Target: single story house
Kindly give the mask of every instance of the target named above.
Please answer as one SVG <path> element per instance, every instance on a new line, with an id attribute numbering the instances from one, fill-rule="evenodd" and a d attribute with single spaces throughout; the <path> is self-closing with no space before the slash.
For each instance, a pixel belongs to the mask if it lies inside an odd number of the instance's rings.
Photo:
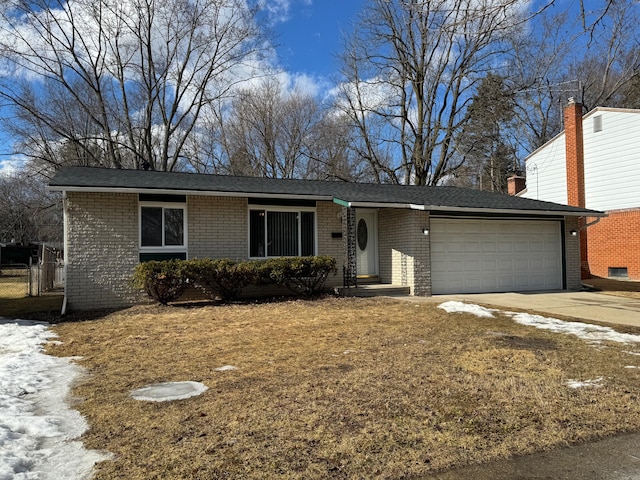
<path id="1" fill-rule="evenodd" d="M 151 259 L 180 258 L 212 258 L 251 259 L 278 256 L 330 255 L 337 259 L 339 274 L 329 278 L 328 287 L 351 285 L 358 278 L 407 287 L 409 294 L 427 296 L 431 294 L 580 289 L 579 218 L 603 215 L 598 211 L 500 194 L 446 186 L 429 187 L 261 178 L 63 166 L 50 182 L 50 189 L 63 192 L 66 277 L 66 305 L 71 309 L 88 309 L 128 305 L 140 300 L 140 293 L 131 287 L 130 278 L 137 263 Z"/>

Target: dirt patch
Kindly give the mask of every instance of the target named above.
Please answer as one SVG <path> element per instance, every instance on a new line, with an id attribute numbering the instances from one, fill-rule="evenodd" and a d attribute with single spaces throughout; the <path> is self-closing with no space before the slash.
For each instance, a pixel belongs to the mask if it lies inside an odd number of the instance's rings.
<path id="1" fill-rule="evenodd" d="M 92 426 L 83 438 L 88 448 L 105 449 L 115 454 L 114 460 L 98 464 L 96 479 L 273 478 L 415 478 L 450 467 L 484 462 L 640 429 L 640 369 L 624 368 L 640 365 L 640 346 L 613 344 L 592 345 L 571 335 L 555 334 L 516 324 L 510 317 L 478 318 L 469 314 L 448 314 L 434 304 L 375 299 L 342 299 L 187 308 L 144 306 L 108 314 L 101 319 L 55 325 L 61 344 L 47 347 L 52 354 L 80 357 L 89 374 L 73 393 L 84 400 L 76 406 Z M 138 402 L 130 398 L 129 391 L 149 384 L 188 380 L 200 382 L 209 388 L 202 396 L 165 403 Z M 603 377 L 599 388 L 568 388 L 568 379 L 584 382 Z M 237 366 L 235 370 L 217 371 L 224 365 Z"/>

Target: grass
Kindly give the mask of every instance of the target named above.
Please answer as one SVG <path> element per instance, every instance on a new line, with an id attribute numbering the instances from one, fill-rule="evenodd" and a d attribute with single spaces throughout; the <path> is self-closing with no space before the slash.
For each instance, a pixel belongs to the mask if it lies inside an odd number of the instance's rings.
<path id="1" fill-rule="evenodd" d="M 62 293 L 56 293 L 54 294 L 47 294 L 37 297 L 25 297 L 24 295 L 19 297 L 14 297 L 7 295 L 0 295 L 0 317 L 23 318 L 35 318 L 41 320 L 56 320 L 61 310 L 63 299 Z"/>
<path id="2" fill-rule="evenodd" d="M 95 479 L 322 478 L 403 478 L 420 476 L 451 467 L 479 463 L 640 429 L 640 370 L 623 367 L 639 363 L 640 345 L 590 345 L 580 339 L 521 326 L 507 318 L 481 319 L 465 314 L 448 314 L 433 305 L 381 299 L 331 299 L 201 307 L 195 308 L 142 306 L 108 314 L 97 320 L 58 324 L 53 328 L 63 343 L 48 345 L 49 354 L 80 357 L 89 374 L 76 386 L 77 408 L 92 426 L 82 439 L 87 447 L 112 451 L 115 459 L 98 465 Z M 204 382 L 210 389 L 199 397 L 164 403 L 141 402 L 131 399 L 128 392 L 153 382 L 187 380 Z M 601 388 L 567 388 L 568 379 L 586 380 L 604 377 Z M 238 370 L 219 372 L 216 367 L 233 364 Z"/>
<path id="3" fill-rule="evenodd" d="M 593 286 L 604 294 L 618 296 L 640 299 L 640 282 L 636 281 L 628 281 L 603 278 L 590 278 L 592 279 L 585 280 L 584 283 Z"/>

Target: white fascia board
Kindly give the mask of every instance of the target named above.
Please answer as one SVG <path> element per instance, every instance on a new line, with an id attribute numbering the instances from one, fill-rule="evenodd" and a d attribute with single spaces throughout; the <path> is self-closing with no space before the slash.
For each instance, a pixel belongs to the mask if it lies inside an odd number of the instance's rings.
<path id="1" fill-rule="evenodd" d="M 544 216 L 565 216 L 588 217 L 605 217 L 607 214 L 603 212 L 588 213 L 583 212 L 563 211 L 528 210 L 514 209 L 477 208 L 473 207 L 456 207 L 434 206 L 424 206 L 424 210 L 434 211 L 455 212 L 481 213 L 500 214 L 510 214 L 508 215 L 520 214 Z"/>
<path id="2" fill-rule="evenodd" d="M 324 201 L 331 201 L 333 197 L 329 196 L 296 194 L 279 194 L 251 192 L 241 192 L 186 190 L 158 189 L 122 188 L 100 187 L 80 187 L 58 186 L 50 186 L 49 189 L 53 191 L 79 192 L 94 193 L 117 193 L 140 194 L 175 195 L 230 197 L 265 198 L 273 198 L 302 199 Z"/>

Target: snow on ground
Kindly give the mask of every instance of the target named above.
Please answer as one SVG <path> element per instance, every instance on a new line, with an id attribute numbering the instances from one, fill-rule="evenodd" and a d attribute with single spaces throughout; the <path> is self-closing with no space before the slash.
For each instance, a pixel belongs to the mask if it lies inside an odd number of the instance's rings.
<path id="1" fill-rule="evenodd" d="M 208 389 L 205 385 L 199 382 L 187 381 L 181 382 L 164 382 L 150 385 L 131 391 L 131 397 L 137 400 L 161 402 L 185 399 L 200 395 Z"/>
<path id="2" fill-rule="evenodd" d="M 640 343 L 640 335 L 620 333 L 609 327 L 602 326 L 574 321 L 565 321 L 550 317 L 546 317 L 527 313 L 519 313 L 502 311 L 501 313 L 512 317 L 517 323 L 542 329 L 551 331 L 556 333 L 571 334 L 588 341 L 594 342 L 609 341 L 623 343 Z M 449 301 L 438 306 L 450 313 L 459 312 L 471 313 L 481 317 L 493 317 L 492 312 L 500 312 L 499 310 L 489 309 L 476 305 L 453 301 Z"/>
<path id="3" fill-rule="evenodd" d="M 42 344 L 55 336 L 44 323 L 0 319 L 0 480 L 73 480 L 90 478 L 94 463 L 107 459 L 109 455 L 84 449 L 83 444 L 76 440 L 88 427 L 83 417 L 76 411 L 69 408 L 64 402 L 69 393 L 71 384 L 83 370 L 69 358 L 60 358 L 42 354 Z"/>
<path id="4" fill-rule="evenodd" d="M 582 381 L 570 379 L 566 381 L 566 385 L 570 388 L 574 389 L 581 388 L 590 388 L 588 387 L 597 388 L 602 387 L 603 377 L 599 377 L 595 379 Z"/>
<path id="5" fill-rule="evenodd" d="M 454 313 L 458 312 L 465 313 L 470 313 L 475 315 L 479 317 L 483 317 L 488 318 L 494 317 L 492 311 L 494 311 L 478 305 L 465 303 L 457 301 L 449 301 L 439 305 L 439 309 L 440 308 L 450 313 Z"/>

